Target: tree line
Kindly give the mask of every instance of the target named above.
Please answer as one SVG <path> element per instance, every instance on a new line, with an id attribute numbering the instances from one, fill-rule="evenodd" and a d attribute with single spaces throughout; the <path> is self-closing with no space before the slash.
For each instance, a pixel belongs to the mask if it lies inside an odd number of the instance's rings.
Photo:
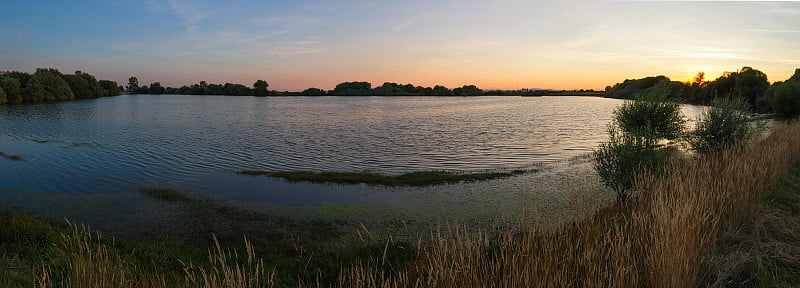
<path id="1" fill-rule="evenodd" d="M 309 88 L 299 92 L 280 92 L 268 89 L 269 85 L 265 80 L 257 80 L 251 88 L 241 84 L 228 83 L 222 84 L 210 84 L 205 81 L 178 88 L 168 87 L 163 87 L 160 82 L 154 82 L 149 85 L 140 86 L 137 77 L 133 76 L 129 78 L 126 92 L 141 94 L 162 94 L 185 95 L 215 95 L 238 96 L 477 96 L 484 95 L 484 91 L 474 85 L 465 85 L 461 87 L 452 89 L 439 85 L 432 87 L 425 87 L 408 84 L 400 84 L 387 82 L 378 87 L 372 88 L 372 84 L 368 82 L 344 82 L 339 84 L 332 90 L 325 90 L 317 88 Z"/>
<path id="2" fill-rule="evenodd" d="M 54 68 L 39 68 L 32 74 L 16 71 L 0 72 L 0 105 L 9 104 L 48 102 L 95 98 L 120 95 L 123 87 L 118 86 L 116 82 L 108 80 L 98 80 L 90 74 L 78 71 L 73 74 L 64 74 Z"/>
<path id="3" fill-rule="evenodd" d="M 781 81 L 770 84 L 766 74 L 758 70 L 745 66 L 740 71 L 727 72 L 713 81 L 706 81 L 704 72 L 700 72 L 690 81 L 684 82 L 672 81 L 664 76 L 647 77 L 640 79 L 630 79 L 605 88 L 605 97 L 624 99 L 632 99 L 639 93 L 646 92 L 660 85 L 666 85 L 670 98 L 680 99 L 685 103 L 704 105 L 708 105 L 717 99 L 723 98 L 738 97 L 742 98 L 753 112 L 764 113 L 774 113 L 784 116 L 800 116 L 800 69 L 796 70 L 794 75 L 785 81 Z"/>

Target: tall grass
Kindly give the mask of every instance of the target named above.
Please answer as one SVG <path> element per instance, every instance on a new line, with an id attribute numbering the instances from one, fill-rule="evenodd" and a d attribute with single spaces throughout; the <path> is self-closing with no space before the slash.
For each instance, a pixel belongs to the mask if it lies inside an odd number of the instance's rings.
<path id="1" fill-rule="evenodd" d="M 343 270 L 338 283 L 340 287 L 666 287 L 690 287 L 696 285 L 703 260 L 721 232 L 751 216 L 758 201 L 792 166 L 800 161 L 800 124 L 794 123 L 779 129 L 766 138 L 750 146 L 734 148 L 715 155 L 678 160 L 665 176 L 643 177 L 638 184 L 641 195 L 637 203 L 624 207 L 609 207 L 580 221 L 564 225 L 553 230 L 539 230 L 532 224 L 515 231 L 500 231 L 497 237 L 484 233 L 466 233 L 464 229 L 447 229 L 433 234 L 428 244 L 420 247 L 417 262 L 389 273 L 382 269 L 361 265 Z"/>

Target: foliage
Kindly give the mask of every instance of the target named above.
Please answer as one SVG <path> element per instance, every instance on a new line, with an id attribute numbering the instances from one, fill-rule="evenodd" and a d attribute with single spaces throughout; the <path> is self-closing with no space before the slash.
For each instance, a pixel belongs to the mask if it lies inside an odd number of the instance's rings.
<path id="1" fill-rule="evenodd" d="M 334 95 L 343 96 L 363 96 L 372 95 L 371 83 L 367 82 L 346 82 L 336 85 L 334 91 Z"/>
<path id="2" fill-rule="evenodd" d="M 685 121 L 682 114 L 678 100 L 666 98 L 669 96 L 668 83 L 662 83 L 652 87 L 638 94 L 633 101 L 627 101 L 620 107 L 614 111 L 614 123 L 625 133 L 648 130 L 648 134 L 652 135 L 656 138 L 675 139 L 679 138 L 682 134 Z"/>
<path id="3" fill-rule="evenodd" d="M 8 101 L 6 94 L 2 86 L 2 83 L 0 83 L 0 105 L 6 104 Z"/>
<path id="4" fill-rule="evenodd" d="M 227 83 L 223 86 L 223 91 L 224 91 L 222 95 L 235 96 L 243 96 L 254 95 L 250 88 L 247 87 L 241 84 L 237 84 Z M 266 96 L 266 94 L 264 95 L 260 95 L 262 96 Z"/>
<path id="5" fill-rule="evenodd" d="M 39 68 L 32 76 L 28 84 L 25 88 L 25 92 L 22 99 L 26 102 L 44 102 L 59 101 L 75 99 L 75 97 L 69 85 L 64 79 L 59 71 L 55 69 L 45 69 Z"/>
<path id="6" fill-rule="evenodd" d="M 751 107 L 755 106 L 756 100 L 758 98 L 763 97 L 770 85 L 767 79 L 767 75 L 760 71 L 747 66 L 742 68 L 739 72 L 733 75 L 735 83 L 733 91 L 734 95 L 744 98 Z M 719 95 L 725 95 L 724 93 Z"/>
<path id="7" fill-rule="evenodd" d="M 478 96 L 482 95 L 483 91 L 483 90 L 479 88 L 475 85 L 465 85 L 461 87 L 454 89 L 454 95 L 459 96 Z M 457 92 L 456 89 L 460 89 Z"/>
<path id="8" fill-rule="evenodd" d="M 606 87 L 606 97 L 621 99 L 634 99 L 635 95 L 645 90 L 664 82 L 671 82 L 666 76 L 656 76 L 654 77 L 648 77 L 640 79 L 627 79 L 621 83 L 617 83 L 612 87 Z"/>
<path id="9" fill-rule="evenodd" d="M 609 130 L 610 141 L 601 144 L 595 152 L 595 161 L 594 166 L 603 183 L 616 192 L 618 203 L 625 203 L 629 197 L 630 192 L 635 186 L 637 179 L 647 174 L 657 174 L 663 171 L 667 165 L 668 157 L 667 150 L 659 149 L 654 136 L 645 131 L 633 131 L 625 133 L 621 133 L 611 126 Z"/>
<path id="10" fill-rule="evenodd" d="M 105 93 L 109 96 L 116 96 L 121 94 L 122 90 L 115 81 L 105 80 L 101 80 L 97 83 L 107 92 Z"/>
<path id="11" fill-rule="evenodd" d="M 166 89 L 162 86 L 161 86 L 160 82 L 153 82 L 155 83 L 151 83 L 148 89 L 148 92 L 146 93 L 152 94 L 156 94 L 156 95 L 160 94 L 164 94 L 165 90 Z"/>
<path id="12" fill-rule="evenodd" d="M 0 80 L 0 85 L 4 91 L 6 95 L 7 99 L 7 103 L 14 104 L 18 104 L 22 102 L 22 91 L 19 79 L 12 77 L 6 72 Z"/>
<path id="13" fill-rule="evenodd" d="M 139 86 L 138 78 L 134 76 L 133 76 L 129 78 L 127 87 L 127 91 L 130 92 L 136 92 L 138 91 L 140 87 Z"/>
<path id="14" fill-rule="evenodd" d="M 253 95 L 256 96 L 266 96 L 270 93 L 268 89 L 269 85 L 266 81 L 258 79 L 253 85 L 254 89 L 253 90 Z"/>
<path id="15" fill-rule="evenodd" d="M 752 136 L 754 129 L 751 125 L 747 113 L 749 106 L 743 97 L 733 97 L 731 98 L 719 98 L 714 100 L 711 107 L 706 110 L 698 117 L 696 127 L 689 136 L 689 143 L 693 150 L 703 154 L 716 153 L 737 145 L 747 140 Z"/>
<path id="16" fill-rule="evenodd" d="M 767 100 L 768 100 L 773 111 L 779 115 L 786 117 L 795 117 L 800 115 L 800 80 L 793 80 L 784 82 L 776 86 L 774 90 Z"/>
<path id="17" fill-rule="evenodd" d="M 86 98 L 95 98 L 108 96 L 108 93 L 101 86 L 95 77 L 87 73 L 84 73 L 80 71 L 76 71 L 75 74 L 83 79 L 88 85 L 89 90 L 91 94 L 88 94 Z M 80 97 L 77 95 L 76 93 L 76 97 Z"/>
<path id="18" fill-rule="evenodd" d="M 92 89 L 89 84 L 85 79 L 77 75 L 63 75 L 63 77 L 67 82 L 73 93 L 77 99 L 84 99 L 91 98 L 92 94 Z"/>
<path id="19" fill-rule="evenodd" d="M 639 79 L 629 79 L 611 86 L 606 87 L 605 97 L 624 99 L 633 99 L 636 94 L 663 83 L 669 83 L 670 98 L 678 98 L 686 102 L 694 104 L 709 104 L 712 100 L 721 96 L 733 94 L 744 98 L 751 108 L 758 108 L 757 102 L 763 97 L 770 86 L 766 74 L 758 70 L 746 66 L 738 71 L 726 72 L 713 81 L 705 81 L 705 72 L 699 72 L 691 81 L 684 83 L 672 81 L 664 76 L 647 77 Z"/>
<path id="20" fill-rule="evenodd" d="M 306 96 L 322 96 L 326 95 L 326 91 L 316 88 L 309 88 L 301 92 L 301 95 Z"/>

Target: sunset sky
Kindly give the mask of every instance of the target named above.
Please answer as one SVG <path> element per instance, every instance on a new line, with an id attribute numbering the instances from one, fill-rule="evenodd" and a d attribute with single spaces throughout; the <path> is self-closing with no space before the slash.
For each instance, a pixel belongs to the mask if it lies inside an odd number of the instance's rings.
<path id="1" fill-rule="evenodd" d="M 205 80 L 212 83 L 240 83 L 250 86 L 259 78 L 268 81 L 271 89 L 297 91 L 312 87 L 331 89 L 338 83 L 348 81 L 369 81 L 376 87 L 385 82 L 411 83 L 424 86 L 443 85 L 451 88 L 473 83 L 484 89 L 550 88 L 559 89 L 602 89 L 622 80 L 662 74 L 681 82 L 704 70 L 709 79 L 748 65 L 767 73 L 771 82 L 785 80 L 800 66 L 800 2 L 722 1 L 520 1 L 465 0 L 453 1 L 419 0 L 391 1 L 351 0 L 333 1 L 311 0 L 277 1 L 158 0 L 140 1 L 113 0 L 59 1 L 4 1 L 0 6 L 0 70 L 34 71 L 38 67 L 51 67 L 70 73 L 79 70 L 126 85 L 128 76 L 137 76 L 143 86 L 159 80 L 163 85 L 177 87 Z"/>

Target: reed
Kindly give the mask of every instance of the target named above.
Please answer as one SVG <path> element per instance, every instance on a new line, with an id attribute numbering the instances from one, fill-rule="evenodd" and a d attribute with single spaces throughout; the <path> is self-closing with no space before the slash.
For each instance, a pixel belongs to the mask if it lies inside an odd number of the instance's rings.
<path id="1" fill-rule="evenodd" d="M 419 246 L 417 262 L 391 273 L 364 264 L 342 270 L 338 287 L 642 287 L 694 287 L 700 278 L 701 264 L 719 237 L 727 228 L 741 223 L 753 215 L 759 199 L 769 192 L 772 187 L 800 161 L 800 124 L 794 123 L 779 129 L 766 138 L 746 147 L 736 147 L 717 154 L 677 160 L 666 175 L 644 177 L 638 181 L 639 200 L 626 206 L 608 207 L 584 219 L 549 230 L 540 230 L 533 223 L 520 229 L 490 233 L 467 233 L 465 228 L 438 230 Z"/>

